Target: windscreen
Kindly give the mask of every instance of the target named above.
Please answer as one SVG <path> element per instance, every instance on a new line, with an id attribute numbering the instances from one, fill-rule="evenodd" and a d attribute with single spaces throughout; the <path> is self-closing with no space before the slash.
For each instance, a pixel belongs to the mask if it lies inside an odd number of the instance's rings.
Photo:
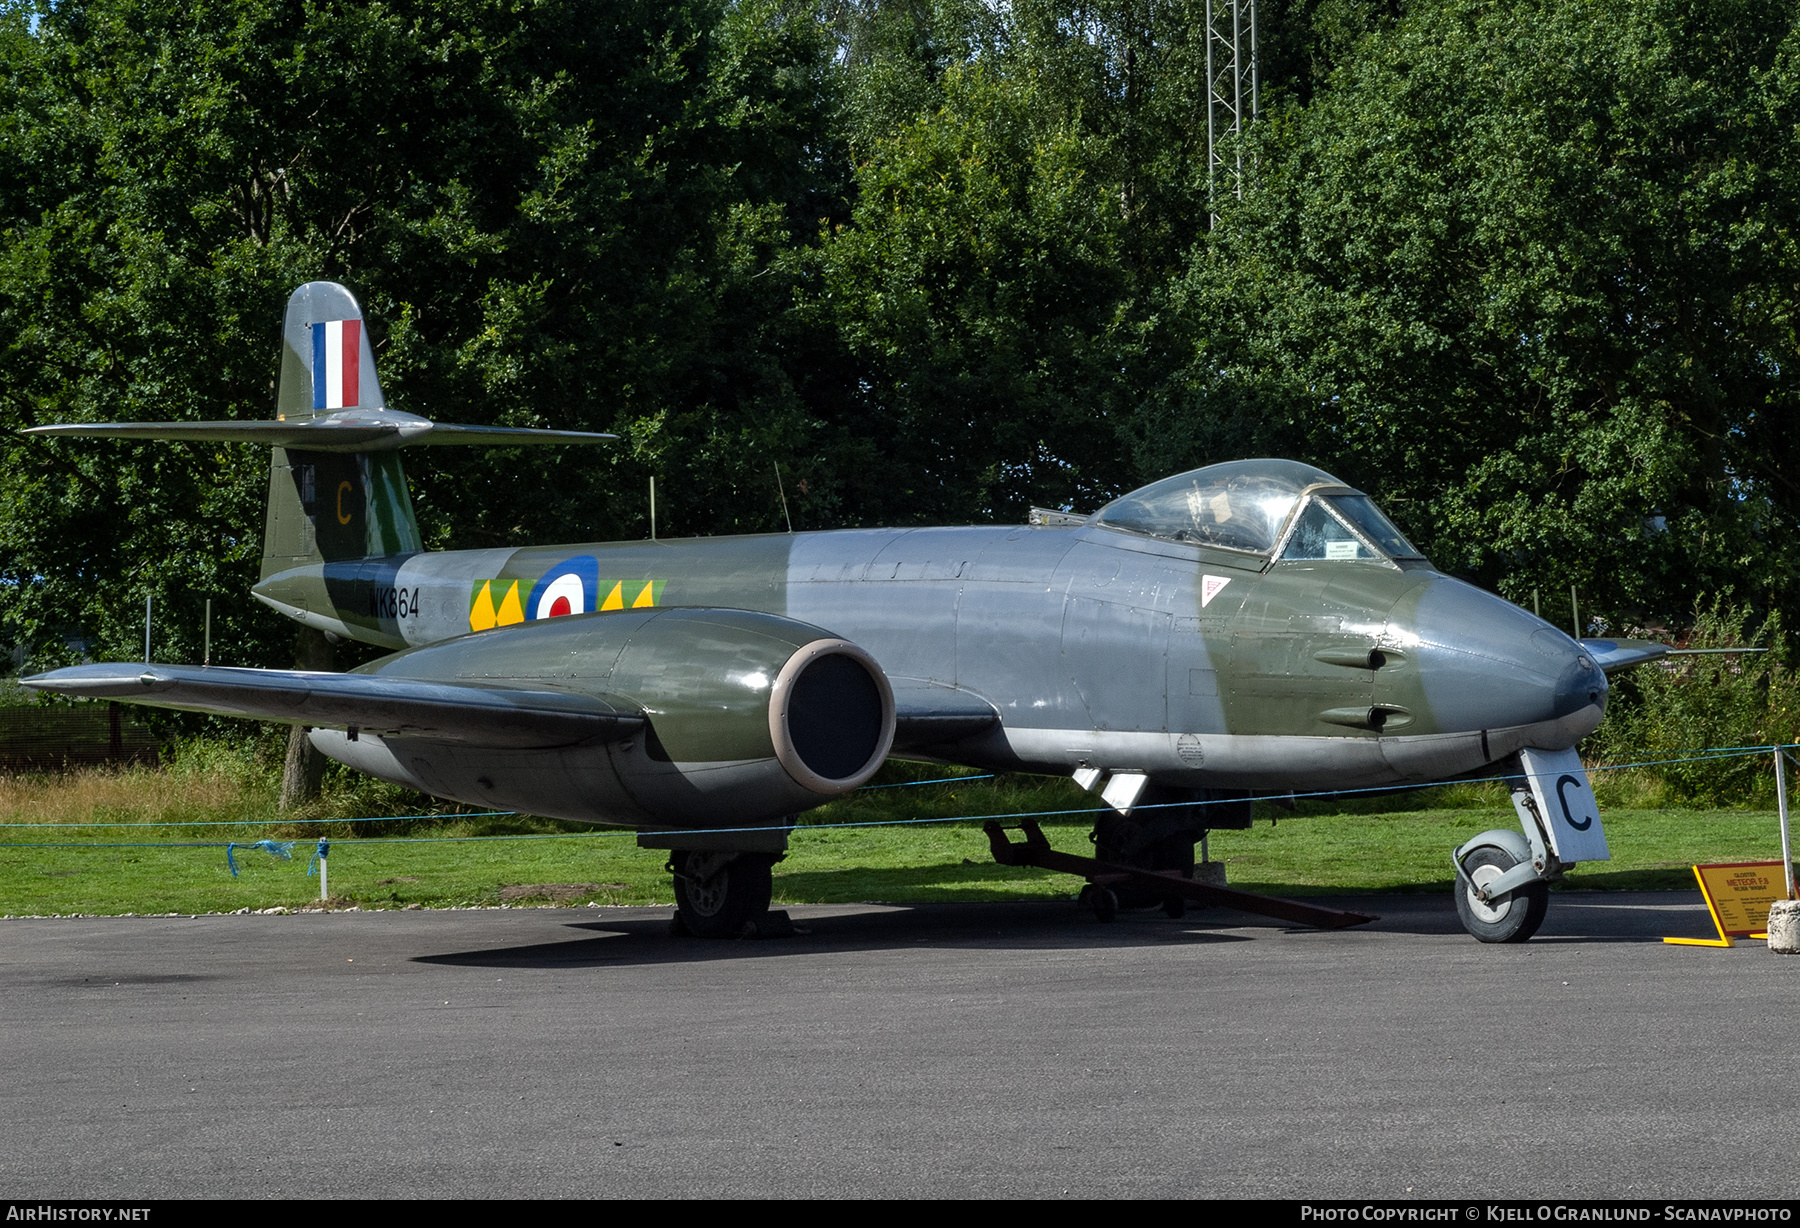
<path id="1" fill-rule="evenodd" d="M 1313 499 L 1308 501 L 1281 557 L 1288 560 L 1378 560 L 1382 557 L 1328 511 L 1320 500 Z"/>
<path id="2" fill-rule="evenodd" d="M 1397 558 L 1418 558 L 1424 556 L 1404 536 L 1366 495 L 1336 495 L 1327 497 L 1333 507 L 1390 556 Z"/>

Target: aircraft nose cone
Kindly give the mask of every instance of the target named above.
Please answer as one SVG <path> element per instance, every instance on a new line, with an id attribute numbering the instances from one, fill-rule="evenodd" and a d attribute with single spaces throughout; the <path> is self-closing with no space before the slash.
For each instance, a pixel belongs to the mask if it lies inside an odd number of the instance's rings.
<path id="1" fill-rule="evenodd" d="M 1574 718 L 1592 708 L 1591 720 L 1577 737 L 1597 725 L 1608 695 L 1605 675 L 1576 641 L 1538 618 L 1499 597 L 1452 579 L 1438 578 L 1423 590 L 1409 621 L 1419 660 L 1420 683 L 1439 728 L 1445 732 L 1496 729 Z"/>

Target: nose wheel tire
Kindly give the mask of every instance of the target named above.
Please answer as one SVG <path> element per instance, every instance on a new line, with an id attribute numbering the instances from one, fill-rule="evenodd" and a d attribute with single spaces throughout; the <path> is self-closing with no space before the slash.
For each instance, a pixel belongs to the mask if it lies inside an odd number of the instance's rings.
<path id="1" fill-rule="evenodd" d="M 1524 943 L 1536 933 L 1547 912 L 1549 890 L 1547 883 L 1540 881 L 1528 883 L 1495 900 L 1482 901 L 1473 890 L 1498 878 L 1518 863 L 1512 854 L 1491 846 L 1478 849 L 1463 859 L 1463 866 L 1473 888 L 1458 882 L 1456 889 L 1456 906 L 1461 923 L 1472 936 L 1483 943 Z"/>
<path id="2" fill-rule="evenodd" d="M 755 920 L 767 912 L 772 895 L 772 857 L 764 854 L 699 851 L 682 851 L 671 856 L 678 921 L 693 936 L 705 938 L 742 937 Z"/>

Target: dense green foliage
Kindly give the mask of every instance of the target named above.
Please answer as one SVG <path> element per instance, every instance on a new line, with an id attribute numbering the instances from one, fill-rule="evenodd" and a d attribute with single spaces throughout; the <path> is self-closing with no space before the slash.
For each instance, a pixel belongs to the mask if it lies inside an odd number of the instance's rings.
<path id="1" fill-rule="evenodd" d="M 1764 653 L 1685 656 L 1614 676 L 1606 723 L 1582 749 L 1590 761 L 1617 763 L 1665 760 L 1649 774 L 1661 791 L 1655 802 L 1710 803 L 1754 798 L 1774 804 L 1774 778 L 1769 755 L 1706 757 L 1701 748 L 1735 748 L 1800 743 L 1800 672 L 1793 668 L 1789 643 L 1774 612 L 1755 625 L 1747 608 L 1727 608 L 1717 601 L 1694 611 L 1693 628 L 1684 645 L 1695 649 L 1760 645 Z"/>
<path id="2" fill-rule="evenodd" d="M 1273 0 L 1261 6 L 1263 111 L 1247 142 L 1244 198 L 1209 199 L 1199 0 L 833 0 L 382 0 L 353 4 L 291 0 L 14 0 L 0 7 L 0 608 L 0 638 L 41 667 L 69 658 L 65 636 L 85 634 L 96 657 L 139 653 L 143 596 L 159 600 L 158 657 L 197 659 L 203 599 L 215 597 L 218 659 L 269 665 L 292 659 L 292 628 L 245 598 L 258 551 L 266 457 L 250 448 L 17 441 L 13 428 L 66 419 L 268 416 L 282 301 L 298 281 L 342 279 L 364 300 L 390 400 L 443 420 L 617 430 L 621 444 L 565 457 L 432 450 L 407 457 L 427 540 L 450 547 L 642 535 L 652 474 L 665 533 L 778 529 L 777 468 L 798 526 L 1019 519 L 1029 503 L 1083 508 L 1180 467 L 1263 452 L 1307 458 L 1370 490 L 1443 567 L 1523 601 L 1580 586 L 1585 608 L 1619 627 L 1685 624 L 1698 596 L 1729 590 L 1761 617 L 1800 609 L 1795 405 L 1800 49 L 1792 0 Z"/>
<path id="3" fill-rule="evenodd" d="M 1192 409 L 1203 422 L 1245 404 L 1295 450 L 1375 491 L 1443 566 L 1517 599 L 1578 583 L 1604 606 L 1674 613 L 1678 594 L 1727 589 L 1792 602 L 1799 452 L 1795 281 L 1800 270 L 1800 50 L 1792 4 L 1450 0 L 1410 6 L 1406 19 L 1364 41 L 1309 106 L 1280 109 L 1262 127 L 1262 177 L 1213 244 L 1197 249 L 1186 288 L 1200 346 Z"/>
<path id="4" fill-rule="evenodd" d="M 80 418 L 268 417 L 272 408 L 281 307 L 294 284 L 324 275 L 353 285 L 375 325 L 381 371 L 395 406 L 453 420 L 622 429 L 627 446 L 545 468 L 540 457 L 455 455 L 414 460 L 420 513 L 437 545 L 638 533 L 647 472 L 673 477 L 693 530 L 734 528 L 735 487 L 767 479 L 770 452 L 794 431 L 795 407 L 775 368 L 784 284 L 757 276 L 816 223 L 828 162 L 810 145 L 832 104 L 821 27 L 768 6 L 648 3 L 310 5 L 274 0 L 177 3 L 98 0 L 5 14 L 0 89 L 0 383 L 6 427 Z M 259 662 L 288 654 L 292 631 L 244 603 L 259 547 L 267 455 L 253 449 L 26 444 L 8 443 L 0 522 L 5 617 L 40 657 L 59 632 L 84 627 L 108 656 L 130 652 L 145 592 L 165 609 L 159 657 L 195 657 L 204 596 L 224 598 L 216 633 L 226 659 Z"/>

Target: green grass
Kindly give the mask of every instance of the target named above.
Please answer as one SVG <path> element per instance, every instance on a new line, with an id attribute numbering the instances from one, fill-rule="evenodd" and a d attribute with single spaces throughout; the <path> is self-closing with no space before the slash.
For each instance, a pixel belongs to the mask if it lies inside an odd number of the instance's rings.
<path id="1" fill-rule="evenodd" d="M 268 767 L 213 755 L 178 759 L 171 768 L 0 780 L 0 823 L 48 822 L 53 827 L 0 830 L 0 915 L 228 912 L 243 908 L 298 907 L 317 898 L 318 880 L 305 875 L 306 857 L 321 831 L 331 838 L 330 883 L 335 904 L 380 908 L 546 903 L 551 896 L 518 888 L 562 884 L 559 903 L 662 904 L 673 902 L 662 852 L 637 848 L 633 838 L 530 817 L 471 817 L 392 824 L 351 820 L 380 812 L 417 813 L 429 800 L 340 778 L 309 816 L 332 820 L 317 826 L 287 822 L 275 811 Z M 1292 814 L 1260 805 L 1253 829 L 1212 835 L 1211 856 L 1226 862 L 1232 885 L 1279 894 L 1449 890 L 1448 850 L 1482 829 L 1514 826 L 1510 807 L 1496 789 L 1463 787 L 1340 804 L 1304 803 Z M 1081 884 L 1071 876 L 995 865 L 978 822 L 937 825 L 805 828 L 795 833 L 788 858 L 775 868 L 779 904 L 1068 898 Z M 1767 811 L 1608 808 L 1604 814 L 1614 861 L 1581 866 L 1568 877 L 1569 888 L 1621 889 L 1692 886 L 1692 862 L 1771 859 L 1779 854 L 1776 819 Z M 813 823 L 857 823 L 1092 807 L 1092 799 L 1064 780 L 1006 777 L 863 791 L 808 815 Z M 102 847 L 109 843 L 252 841 L 265 836 L 297 842 L 291 863 L 257 851 L 238 851 L 239 878 L 230 877 L 221 847 Z M 1088 852 L 1088 819 L 1076 815 L 1042 821 L 1052 844 L 1069 852 Z M 920 780 L 947 772 L 917 765 L 891 765 L 879 781 Z M 160 820 L 205 823 L 185 830 L 149 826 Z M 77 848 L 25 848 L 31 842 L 80 842 Z M 503 835 L 549 838 L 448 840 L 442 837 Z M 103 829 L 66 825 L 105 822 Z"/>

